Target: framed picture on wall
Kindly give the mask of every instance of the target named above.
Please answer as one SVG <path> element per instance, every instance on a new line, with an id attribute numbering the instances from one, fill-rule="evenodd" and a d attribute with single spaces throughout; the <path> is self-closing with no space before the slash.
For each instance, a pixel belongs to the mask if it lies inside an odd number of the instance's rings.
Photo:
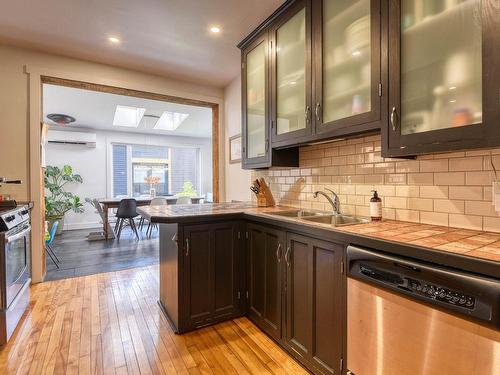
<path id="1" fill-rule="evenodd" d="M 229 162 L 232 163 L 237 163 L 241 162 L 242 144 L 242 139 L 241 134 L 239 134 L 229 138 Z"/>

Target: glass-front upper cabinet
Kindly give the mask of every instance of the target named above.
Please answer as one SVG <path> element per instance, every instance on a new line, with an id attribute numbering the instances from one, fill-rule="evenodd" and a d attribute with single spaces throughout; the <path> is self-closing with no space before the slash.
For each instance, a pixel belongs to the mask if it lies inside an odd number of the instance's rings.
<path id="1" fill-rule="evenodd" d="M 242 149 L 243 159 L 243 166 L 265 164 L 269 161 L 269 131 L 268 113 L 269 109 L 268 96 L 268 45 L 267 32 L 264 35 L 257 39 L 249 46 L 242 53 L 243 60 L 242 64 L 243 88 L 242 92 L 243 96 L 243 145 Z"/>
<path id="2" fill-rule="evenodd" d="M 361 131 L 380 127 L 380 97 L 382 93 L 380 74 L 380 0 L 318 0 L 314 5 L 313 23 L 315 91 L 313 112 L 316 132 L 321 133 L 327 132 L 335 134 L 349 133 L 354 125 Z"/>
<path id="3" fill-rule="evenodd" d="M 497 0 L 409 0 L 395 1 L 391 0 L 389 10 L 389 79 L 391 83 L 389 102 L 388 155 L 399 156 L 467 148 L 486 147 L 498 144 L 500 136 L 499 116 L 500 110 L 498 65 L 500 61 L 498 47 L 500 43 L 500 6 Z"/>
<path id="4" fill-rule="evenodd" d="M 311 133 L 312 122 L 311 99 L 311 35 L 310 28 L 311 6 L 310 1 L 298 1 L 276 23 L 271 32 L 271 51 L 272 61 L 271 70 L 272 138 L 273 144 L 283 145 L 295 142 L 298 137 L 302 137 Z"/>

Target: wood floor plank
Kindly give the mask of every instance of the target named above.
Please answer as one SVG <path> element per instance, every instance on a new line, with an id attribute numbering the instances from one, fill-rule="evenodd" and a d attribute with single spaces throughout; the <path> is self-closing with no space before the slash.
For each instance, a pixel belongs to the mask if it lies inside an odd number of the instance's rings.
<path id="1" fill-rule="evenodd" d="M 0 348 L 0 375 L 25 374 L 106 375 L 157 375 L 272 374 L 308 374 L 298 363 L 246 318 L 241 318 L 181 335 L 175 334 L 157 303 L 158 293 L 158 265 L 54 281 L 32 286 L 30 306 L 9 343 Z"/>

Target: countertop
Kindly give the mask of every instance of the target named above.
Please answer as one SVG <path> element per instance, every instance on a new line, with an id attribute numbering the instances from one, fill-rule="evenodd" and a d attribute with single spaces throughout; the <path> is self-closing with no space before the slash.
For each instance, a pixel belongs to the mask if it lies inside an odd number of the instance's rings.
<path id="1" fill-rule="evenodd" d="M 298 218 L 292 218 L 270 215 L 274 212 L 298 209 L 291 207 L 260 207 L 247 203 L 222 203 L 214 204 L 158 206 L 138 207 L 138 211 L 156 223 L 175 223 L 187 222 L 204 218 L 214 218 L 218 216 L 234 216 L 243 215 L 247 218 L 261 219 L 283 223 L 293 224 L 309 229 L 314 228 L 356 237 L 357 239 L 364 238 L 373 240 L 377 243 L 383 242 L 402 245 L 411 250 L 408 255 L 416 255 L 415 249 L 426 250 L 434 255 L 446 255 L 446 259 L 450 262 L 450 256 L 454 256 L 459 260 L 477 260 L 487 264 L 488 275 L 500 278 L 500 233 L 487 232 L 432 225 L 389 220 L 336 227 L 326 224 L 308 222 Z M 451 266 L 458 267 L 464 263 L 451 261 Z M 432 257 L 423 260 L 433 261 Z M 467 270 L 477 270 L 474 266 L 472 268 Z M 481 268 L 480 272 L 485 268 Z"/>

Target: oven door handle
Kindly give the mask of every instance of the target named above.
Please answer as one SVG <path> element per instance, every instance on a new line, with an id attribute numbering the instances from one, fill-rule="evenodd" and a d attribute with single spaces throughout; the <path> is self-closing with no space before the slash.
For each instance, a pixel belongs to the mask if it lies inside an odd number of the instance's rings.
<path id="1" fill-rule="evenodd" d="M 25 235 L 31 231 L 31 227 L 29 224 L 25 229 L 20 232 L 15 234 L 11 236 L 7 236 L 6 239 L 6 243 L 9 243 L 14 241 L 22 237 L 27 236 Z"/>

